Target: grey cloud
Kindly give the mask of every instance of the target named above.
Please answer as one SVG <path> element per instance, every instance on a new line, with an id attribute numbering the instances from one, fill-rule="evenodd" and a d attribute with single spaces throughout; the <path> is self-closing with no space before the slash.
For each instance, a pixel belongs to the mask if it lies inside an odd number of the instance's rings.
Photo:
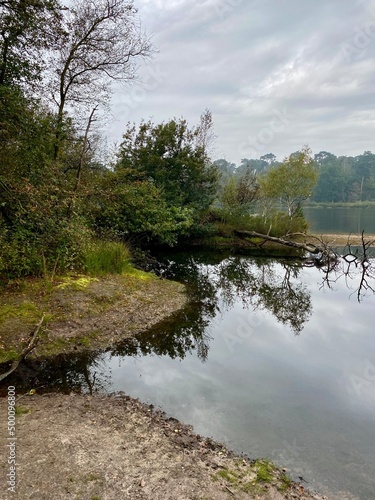
<path id="1" fill-rule="evenodd" d="M 123 131 L 127 120 L 135 121 L 152 116 L 155 123 L 177 116 L 185 116 L 192 124 L 198 121 L 200 113 L 208 106 L 212 111 L 218 140 L 218 154 L 238 163 L 244 151 L 242 144 L 264 132 L 277 113 L 287 109 L 289 122 L 254 152 L 259 155 L 272 151 L 281 158 L 307 143 L 317 152 L 322 149 L 338 154 L 358 154 L 373 147 L 375 105 L 373 84 L 375 77 L 375 1 L 277 0 L 225 0 L 187 1 L 139 0 L 137 4 L 144 29 L 152 32 L 159 52 L 149 64 L 139 69 L 145 81 L 150 68 L 155 67 L 164 76 L 134 97 L 129 107 L 129 97 L 135 89 L 129 88 L 114 95 L 114 111 L 116 127 L 112 127 L 111 135 L 118 140 L 119 129 Z"/>

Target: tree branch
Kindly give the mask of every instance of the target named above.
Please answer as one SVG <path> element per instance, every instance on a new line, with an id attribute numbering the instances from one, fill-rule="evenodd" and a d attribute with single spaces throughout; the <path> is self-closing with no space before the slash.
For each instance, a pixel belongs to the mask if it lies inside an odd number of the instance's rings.
<path id="1" fill-rule="evenodd" d="M 26 348 L 22 351 L 18 359 L 13 362 L 11 368 L 5 373 L 0 375 L 0 382 L 14 372 L 18 367 L 21 362 L 36 346 L 39 340 L 39 334 L 44 322 L 45 316 L 44 314 L 36 327 L 33 333 L 30 341 Z"/>

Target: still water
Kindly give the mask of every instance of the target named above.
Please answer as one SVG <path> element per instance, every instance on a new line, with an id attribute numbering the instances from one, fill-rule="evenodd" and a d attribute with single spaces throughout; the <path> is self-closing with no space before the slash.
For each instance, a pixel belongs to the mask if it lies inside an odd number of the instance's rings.
<path id="1" fill-rule="evenodd" d="M 360 233 L 364 230 L 368 234 L 375 234 L 375 207 L 333 207 L 308 207 L 304 208 L 304 213 L 310 224 L 310 231 L 317 233 L 332 233 L 337 234 Z"/>
<path id="2" fill-rule="evenodd" d="M 375 297 L 369 286 L 375 287 L 372 266 L 364 277 L 357 269 L 351 269 L 351 277 L 343 275 L 344 267 L 327 276 L 322 269 L 307 267 L 296 261 L 280 261 L 219 253 L 192 252 L 163 256 L 162 270 L 164 274 L 188 283 L 192 302 L 189 307 L 150 331 L 106 353 L 57 360 L 52 364 L 45 364 L 33 384 L 59 388 L 112 392 L 121 391 L 161 407 L 168 413 L 194 426 L 196 431 L 226 443 L 229 448 L 246 454 L 252 458 L 266 457 L 287 468 L 293 477 L 303 476 L 309 487 L 341 500 L 375 498 L 375 358 L 374 313 Z M 367 280 L 367 287 L 358 288 L 363 277 Z"/>

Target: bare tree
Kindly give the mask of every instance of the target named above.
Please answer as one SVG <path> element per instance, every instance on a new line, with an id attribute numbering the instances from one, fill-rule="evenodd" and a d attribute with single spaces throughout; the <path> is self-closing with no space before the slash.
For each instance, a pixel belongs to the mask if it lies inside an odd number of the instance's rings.
<path id="1" fill-rule="evenodd" d="M 58 108 L 56 129 L 55 160 L 58 156 L 62 132 L 63 118 L 68 104 L 73 105 L 76 111 L 78 106 L 93 109 L 97 103 L 104 104 L 111 94 L 111 85 L 114 81 L 127 82 L 136 78 L 136 60 L 151 55 L 152 47 L 149 37 L 143 32 L 132 0 L 76 0 L 71 7 L 66 10 L 63 23 L 64 27 L 61 46 L 53 55 L 53 66 L 55 70 L 53 87 L 56 91 L 53 97 Z"/>
<path id="2" fill-rule="evenodd" d="M 201 148 L 205 155 L 209 158 L 214 153 L 216 136 L 214 132 L 213 125 L 213 120 L 211 111 L 207 107 L 200 117 L 200 123 L 196 130 L 197 137 L 196 141 L 197 147 Z"/>

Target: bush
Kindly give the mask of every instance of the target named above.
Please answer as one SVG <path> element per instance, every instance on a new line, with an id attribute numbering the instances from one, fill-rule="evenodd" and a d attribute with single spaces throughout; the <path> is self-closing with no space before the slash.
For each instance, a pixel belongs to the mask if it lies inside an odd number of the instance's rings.
<path id="1" fill-rule="evenodd" d="M 294 218 L 290 219 L 286 213 L 274 211 L 270 213 L 265 218 L 263 215 L 244 213 L 239 215 L 224 209 L 215 209 L 215 219 L 216 234 L 220 236 L 228 238 L 233 236 L 235 230 L 252 231 L 276 237 L 280 237 L 288 233 L 305 232 L 308 230 L 308 224 L 304 217 L 302 212 L 298 212 Z"/>
<path id="2" fill-rule="evenodd" d="M 286 213 L 280 212 L 275 212 L 266 217 L 258 215 L 252 217 L 248 229 L 249 230 L 276 237 L 280 237 L 288 233 L 305 232 L 308 230 L 308 223 L 302 215 L 300 215 L 291 219 Z"/>
<path id="3" fill-rule="evenodd" d="M 82 220 L 62 220 L 42 219 L 40 223 L 34 224 L 29 220 L 10 229 L 0 226 L 0 276 L 7 279 L 16 279 L 28 276 L 42 276 L 51 269 L 57 272 L 65 272 L 71 270 L 81 270 L 84 264 L 84 253 L 87 246 L 92 237 L 92 233 L 88 229 Z"/>
<path id="4" fill-rule="evenodd" d="M 87 273 L 93 275 L 116 274 L 120 274 L 127 270 L 130 266 L 130 251 L 122 242 L 98 241 L 90 244 L 87 248 L 84 257 L 84 265 Z"/>

